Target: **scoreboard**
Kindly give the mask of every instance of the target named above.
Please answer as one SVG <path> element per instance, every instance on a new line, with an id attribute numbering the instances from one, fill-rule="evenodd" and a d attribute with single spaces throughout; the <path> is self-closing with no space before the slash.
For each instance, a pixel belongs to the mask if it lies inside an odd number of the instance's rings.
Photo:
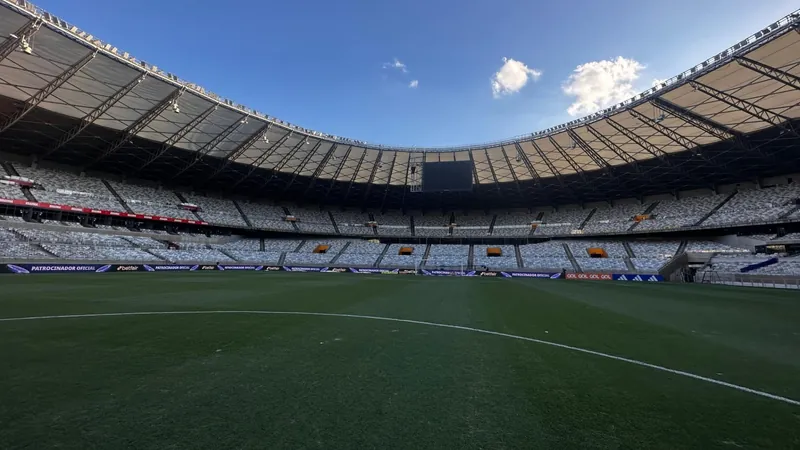
<path id="1" fill-rule="evenodd" d="M 473 182 L 473 165 L 472 161 L 452 161 L 448 162 L 425 162 L 422 166 L 422 192 L 442 192 L 471 191 Z"/>

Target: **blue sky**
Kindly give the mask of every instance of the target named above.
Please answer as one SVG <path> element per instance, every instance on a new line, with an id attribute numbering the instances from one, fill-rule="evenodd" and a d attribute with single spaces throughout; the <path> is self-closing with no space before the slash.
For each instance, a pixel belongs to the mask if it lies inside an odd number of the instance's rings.
<path id="1" fill-rule="evenodd" d="M 356 0 L 223 1 L 215 0 L 143 0 L 121 2 L 110 0 L 34 0 L 38 6 L 137 57 L 235 101 L 295 124 L 327 133 L 391 145 L 436 146 L 460 145 L 502 139 L 535 131 L 570 120 L 625 95 L 651 87 L 652 80 L 670 78 L 794 10 L 797 2 L 786 0 L 675 0 L 669 3 L 637 0 L 553 1 L 468 0 L 406 0 L 399 2 Z"/>

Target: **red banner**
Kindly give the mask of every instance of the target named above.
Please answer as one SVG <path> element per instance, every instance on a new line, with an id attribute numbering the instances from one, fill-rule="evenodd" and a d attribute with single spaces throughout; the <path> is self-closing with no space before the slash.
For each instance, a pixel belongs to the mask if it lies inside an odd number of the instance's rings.
<path id="1" fill-rule="evenodd" d="M 594 280 L 613 280 L 612 274 L 576 273 L 568 273 L 566 276 L 567 279 Z"/>
<path id="2" fill-rule="evenodd" d="M 208 225 L 207 222 L 185 219 L 173 218 L 151 215 L 112 211 L 62 205 L 40 202 L 34 202 L 26 200 L 16 199 L 6 199 L 0 198 L 0 204 L 5 204 L 40 208 L 63 211 L 112 216 L 127 218 L 132 218 L 144 220 L 153 220 L 176 223 L 181 223 L 197 225 Z"/>

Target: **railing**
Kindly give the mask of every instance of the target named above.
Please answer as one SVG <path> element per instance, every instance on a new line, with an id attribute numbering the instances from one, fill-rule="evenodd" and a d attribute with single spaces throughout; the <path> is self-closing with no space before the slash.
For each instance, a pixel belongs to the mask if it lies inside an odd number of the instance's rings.
<path id="1" fill-rule="evenodd" d="M 711 271 L 699 272 L 695 278 L 695 282 L 746 287 L 758 287 L 788 289 L 796 289 L 800 290 L 800 275 L 759 275 L 736 273 L 726 273 Z"/>
<path id="2" fill-rule="evenodd" d="M 52 28 L 71 38 L 95 48 L 105 54 L 167 82 L 187 88 L 200 96 L 246 114 L 290 130 L 294 130 L 313 136 L 344 144 L 360 145 L 388 150 L 416 152 L 420 151 L 439 152 L 466 151 L 504 145 L 512 145 L 524 140 L 544 137 L 561 132 L 567 129 L 599 120 L 616 111 L 634 107 L 673 88 L 727 63 L 735 56 L 747 53 L 791 29 L 792 25 L 800 22 L 800 10 L 797 10 L 721 52 L 685 71 L 627 100 L 592 114 L 551 128 L 498 141 L 457 147 L 419 147 L 389 146 L 331 135 L 303 128 L 259 112 L 209 91 L 196 84 L 180 78 L 132 56 L 55 16 L 26 0 L 0 0 L 16 10 L 41 19 Z"/>

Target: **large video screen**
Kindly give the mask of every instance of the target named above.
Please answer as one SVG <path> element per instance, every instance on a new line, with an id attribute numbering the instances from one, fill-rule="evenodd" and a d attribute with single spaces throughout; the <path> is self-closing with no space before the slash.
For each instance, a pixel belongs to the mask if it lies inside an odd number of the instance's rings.
<path id="1" fill-rule="evenodd" d="M 454 161 L 452 162 L 427 162 L 423 164 L 422 177 L 422 190 L 425 192 L 468 191 L 472 190 L 473 176 L 473 166 L 471 161 Z"/>

